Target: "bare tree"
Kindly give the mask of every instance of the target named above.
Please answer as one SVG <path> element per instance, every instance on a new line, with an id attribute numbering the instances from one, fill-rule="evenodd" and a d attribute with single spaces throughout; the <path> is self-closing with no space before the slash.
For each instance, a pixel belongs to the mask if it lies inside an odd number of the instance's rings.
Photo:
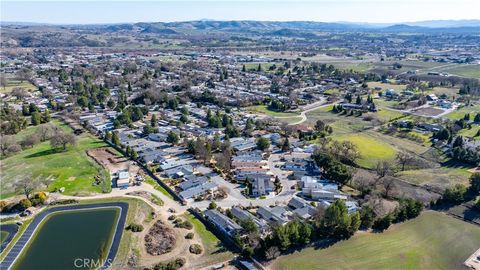
<path id="1" fill-rule="evenodd" d="M 0 148 L 2 155 L 4 155 L 8 154 L 8 150 L 11 146 L 16 144 L 16 140 L 15 140 L 14 136 L 10 135 L 2 135 L 0 139 Z"/>
<path id="2" fill-rule="evenodd" d="M 379 177 L 377 178 L 380 179 L 381 179 L 389 175 L 393 175 L 393 167 L 392 162 L 388 160 L 383 160 L 385 161 L 381 161 L 377 162 L 375 169 L 375 171 Z"/>
<path id="3" fill-rule="evenodd" d="M 56 126 L 50 123 L 40 125 L 37 132 L 41 141 L 45 141 L 51 138 L 55 133 L 59 132 L 59 128 Z"/>
<path id="4" fill-rule="evenodd" d="M 387 177 L 383 179 L 382 183 L 384 190 L 384 195 L 387 199 L 391 194 L 390 194 L 394 187 L 394 179 L 390 177 Z"/>
<path id="5" fill-rule="evenodd" d="M 0 87 L 3 87 L 5 91 L 6 85 L 7 87 L 7 82 L 5 77 L 4 75 L 0 75 Z"/>
<path id="6" fill-rule="evenodd" d="M 271 260 L 276 258 L 280 255 L 280 251 L 278 247 L 276 246 L 270 246 L 266 251 L 265 255 L 267 260 Z"/>
<path id="7" fill-rule="evenodd" d="M 58 148 L 62 147 L 65 151 L 68 144 L 75 145 L 76 143 L 76 138 L 74 134 L 68 133 L 62 131 L 53 135 L 50 139 L 50 143 L 53 148 Z"/>
<path id="8" fill-rule="evenodd" d="M 38 177 L 36 178 L 32 178 L 31 175 L 25 175 L 21 176 L 18 176 L 16 181 L 14 185 L 15 189 L 15 191 L 19 194 L 25 195 L 27 199 L 29 199 L 31 195 L 36 189 L 40 187 L 40 182 Z"/>
<path id="9" fill-rule="evenodd" d="M 405 165 L 412 161 L 413 157 L 409 154 L 404 152 L 398 152 L 396 156 L 396 160 L 399 165 L 401 165 L 401 170 L 404 171 L 405 169 Z"/>
<path id="10" fill-rule="evenodd" d="M 40 141 L 40 139 L 38 135 L 34 133 L 28 135 L 22 140 L 20 144 L 21 144 L 22 148 L 28 148 L 32 147 Z"/>

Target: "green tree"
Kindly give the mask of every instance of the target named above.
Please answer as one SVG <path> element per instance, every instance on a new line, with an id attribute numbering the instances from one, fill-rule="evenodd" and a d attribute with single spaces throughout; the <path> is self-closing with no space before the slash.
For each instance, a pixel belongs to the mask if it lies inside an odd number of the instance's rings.
<path id="1" fill-rule="evenodd" d="M 208 209 L 216 209 L 217 208 L 217 204 L 213 201 L 211 201 L 208 206 Z"/>
<path id="2" fill-rule="evenodd" d="M 118 134 L 118 132 L 113 132 L 112 137 L 112 143 L 118 146 L 120 146 L 120 140 Z"/>
<path id="3" fill-rule="evenodd" d="M 267 138 L 261 137 L 257 140 L 257 141 L 256 145 L 259 150 L 263 151 L 267 150 L 270 146 L 270 142 Z"/>
<path id="4" fill-rule="evenodd" d="M 250 218 L 243 220 L 240 223 L 241 227 L 245 230 L 245 232 L 250 234 L 251 233 L 257 233 L 258 231 L 258 229 L 256 225 L 252 219 Z"/>
<path id="5" fill-rule="evenodd" d="M 179 141 L 179 137 L 175 132 L 171 131 L 168 134 L 166 141 L 169 143 L 173 144 L 171 145 L 176 145 Z"/>
<path id="6" fill-rule="evenodd" d="M 31 114 L 31 124 L 35 126 L 39 125 L 40 123 L 41 125 L 41 114 L 37 111 L 36 111 Z"/>
<path id="7" fill-rule="evenodd" d="M 43 114 L 42 117 L 41 121 L 42 123 L 46 123 L 50 122 L 51 118 L 50 114 L 48 109 L 46 109 Z"/>
<path id="8" fill-rule="evenodd" d="M 470 176 L 470 190 L 475 194 L 480 194 L 480 174 L 478 171 Z"/>

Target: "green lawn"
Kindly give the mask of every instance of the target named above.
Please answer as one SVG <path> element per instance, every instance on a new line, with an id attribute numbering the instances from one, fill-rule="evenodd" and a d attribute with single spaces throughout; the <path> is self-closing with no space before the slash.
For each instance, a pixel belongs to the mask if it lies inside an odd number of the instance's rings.
<path id="1" fill-rule="evenodd" d="M 386 109 L 381 109 L 376 112 L 371 114 L 375 117 L 384 122 L 389 122 L 395 119 L 397 119 L 403 117 L 404 115 L 403 113 Z"/>
<path id="2" fill-rule="evenodd" d="M 24 150 L 12 156 L 3 159 L 0 166 L 0 175 L 2 179 L 0 184 L 1 190 L 1 199 L 14 195 L 14 189 L 13 184 L 17 176 L 20 177 L 31 174 L 34 177 L 49 177 L 53 179 L 53 183 L 47 188 L 51 191 L 57 188 L 65 187 L 65 195 L 79 195 L 100 192 L 102 191 L 101 185 L 93 186 L 94 177 L 99 173 L 111 181 L 107 171 L 105 170 L 86 155 L 86 151 L 89 149 L 108 146 L 104 142 L 89 134 L 84 133 L 77 137 L 77 145 L 68 147 L 67 151 L 63 152 L 53 151 L 48 141 L 40 143 L 29 149 Z M 21 132 L 17 137 L 20 138 L 26 134 L 35 131 L 35 127 L 31 127 Z M 73 131 L 65 124 L 54 121 L 52 122 L 71 132 Z"/>
<path id="3" fill-rule="evenodd" d="M 373 168 L 378 161 L 393 159 L 397 153 L 396 149 L 391 146 L 387 143 L 366 134 L 360 133 L 354 133 L 350 134 L 335 136 L 333 138 L 340 141 L 350 141 L 356 145 L 361 154 L 361 158 L 356 162 L 361 166 L 367 168 Z"/>
<path id="4" fill-rule="evenodd" d="M 472 78 L 480 78 L 480 65 L 476 64 L 477 65 L 473 64 L 465 65 L 467 64 L 462 64 L 451 68 L 447 68 L 441 71 L 445 71 L 451 74 Z"/>
<path id="5" fill-rule="evenodd" d="M 480 130 L 480 125 L 472 125 L 472 128 L 470 129 L 463 129 L 459 131 L 459 134 L 463 136 L 475 139 L 480 139 L 480 136 L 477 136 L 477 135 Z"/>
<path id="6" fill-rule="evenodd" d="M 475 115 L 475 114 L 480 112 L 480 105 L 477 105 L 473 106 L 466 106 L 461 108 L 446 115 L 444 116 L 447 118 L 451 120 L 454 120 L 463 119 L 466 113 L 470 113 L 470 118 L 473 119 L 473 118 Z"/>
<path id="7" fill-rule="evenodd" d="M 384 269 L 462 269 L 462 263 L 479 247 L 480 239 L 480 227 L 470 224 L 437 212 L 426 212 L 417 218 L 394 226 L 383 233 L 365 233 L 359 234 L 348 240 L 339 242 L 330 247 L 321 249 L 307 248 L 299 252 L 278 258 L 269 269 L 281 270 L 326 269 L 353 269 L 357 270 Z"/>
<path id="8" fill-rule="evenodd" d="M 193 224 L 194 229 L 194 233 L 198 235 L 201 239 L 204 250 L 204 254 L 198 263 L 198 268 L 204 267 L 210 265 L 228 260 L 233 258 L 233 253 L 227 250 L 223 247 L 221 242 L 213 233 L 208 230 L 204 224 L 190 213 L 186 212 L 183 216 Z"/>
<path id="9" fill-rule="evenodd" d="M 8 80 L 7 83 L 8 84 L 4 87 L 0 87 L 0 93 L 7 93 L 12 91 L 13 89 L 18 88 L 22 88 L 27 91 L 33 91 L 39 89 L 28 81 L 24 81 L 22 82 L 18 80 Z"/>
<path id="10" fill-rule="evenodd" d="M 258 106 L 253 106 L 247 107 L 247 110 L 253 113 L 257 113 L 264 114 L 268 116 L 275 117 L 293 117 L 298 116 L 300 115 L 296 113 L 286 112 L 278 112 L 269 110 L 266 105 L 256 105 Z"/>
<path id="11" fill-rule="evenodd" d="M 154 180 L 154 179 L 147 175 L 145 175 L 145 183 L 146 183 L 150 185 L 155 189 L 159 191 L 163 194 L 169 198 L 173 200 L 174 199 L 172 195 L 164 188 Z"/>

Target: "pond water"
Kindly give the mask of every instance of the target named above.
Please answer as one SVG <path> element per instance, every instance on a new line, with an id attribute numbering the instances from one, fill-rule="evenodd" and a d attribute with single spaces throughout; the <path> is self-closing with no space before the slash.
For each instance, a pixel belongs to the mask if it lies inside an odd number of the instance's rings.
<path id="1" fill-rule="evenodd" d="M 107 256 L 119 214 L 120 210 L 116 208 L 107 208 L 103 209 L 76 210 L 54 213 L 47 217 L 39 226 L 35 234 L 23 251 L 13 268 L 18 270 L 43 269 L 88 269 L 97 268 L 103 264 L 97 264 L 98 267 L 92 267 L 91 261 L 99 262 Z"/>

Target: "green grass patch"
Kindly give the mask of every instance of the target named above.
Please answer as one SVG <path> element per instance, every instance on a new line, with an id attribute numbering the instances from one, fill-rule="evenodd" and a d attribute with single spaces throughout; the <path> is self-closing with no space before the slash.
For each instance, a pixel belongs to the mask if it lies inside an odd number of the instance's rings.
<path id="1" fill-rule="evenodd" d="M 0 93 L 8 93 L 12 91 L 13 89 L 17 88 L 21 88 L 27 91 L 34 91 L 39 89 L 28 81 L 12 80 L 8 80 L 7 83 L 8 84 L 4 87 L 0 87 Z"/>
<path id="2" fill-rule="evenodd" d="M 356 145 L 361 155 L 360 159 L 356 162 L 361 166 L 367 168 L 374 168 L 377 162 L 384 160 L 393 159 L 397 153 L 396 149 L 391 146 L 387 143 L 370 136 L 366 134 L 359 133 L 349 134 L 344 135 L 334 136 L 333 139 L 340 141 L 350 141 Z"/>
<path id="3" fill-rule="evenodd" d="M 146 183 L 152 186 L 155 190 L 159 191 L 163 194 L 169 198 L 173 200 L 174 199 L 172 195 L 164 188 L 159 184 L 152 178 L 148 175 L 145 175 L 145 183 Z"/>
<path id="4" fill-rule="evenodd" d="M 471 64 L 465 65 L 467 64 L 460 64 L 462 65 L 458 65 L 451 68 L 450 67 L 443 70 L 451 74 L 462 76 L 464 77 L 475 78 L 479 79 L 480 77 L 480 65 L 476 64 Z"/>
<path id="5" fill-rule="evenodd" d="M 267 109 L 269 108 L 265 105 L 256 105 L 258 106 L 253 106 L 247 107 L 247 110 L 253 113 L 257 113 L 264 114 L 268 116 L 275 117 L 292 117 L 299 116 L 299 114 L 298 113 L 286 112 L 278 112 Z"/>
<path id="6" fill-rule="evenodd" d="M 472 120 L 474 116 L 475 118 L 476 113 L 480 113 L 480 105 L 475 105 L 473 106 L 466 106 L 461 108 L 446 115 L 444 116 L 447 118 L 451 120 L 455 120 L 462 119 L 466 115 L 464 114 L 470 113 L 470 117 Z"/>
<path id="7" fill-rule="evenodd" d="M 9 232 L 5 231 L 0 231 L 0 244 L 2 244 L 6 241 L 8 236 L 9 236 Z"/>
<path id="8" fill-rule="evenodd" d="M 273 263 L 270 269 L 282 270 L 295 269 L 354 269 L 358 270 L 367 269 L 462 269 L 462 263 L 477 249 L 480 242 L 480 227 L 470 224 L 437 212 L 426 212 L 417 218 L 395 226 L 383 233 L 361 233 L 348 240 L 339 242 L 327 248 L 308 248 L 280 258 Z"/>
<path id="9" fill-rule="evenodd" d="M 222 244 L 222 243 L 213 233 L 209 231 L 203 223 L 192 215 L 191 213 L 187 212 L 183 216 L 193 224 L 194 229 L 195 233 L 200 237 L 204 249 L 204 253 L 202 257 L 196 263 L 197 268 L 205 267 L 216 263 L 223 262 L 232 258 L 233 258 L 234 254 L 226 249 Z"/>
<path id="10" fill-rule="evenodd" d="M 477 136 L 477 135 L 480 130 L 480 125 L 472 125 L 472 128 L 470 129 L 463 129 L 459 131 L 459 135 L 473 139 L 478 140 L 480 139 L 480 136 Z"/>
<path id="11" fill-rule="evenodd" d="M 0 166 L 1 171 L 0 174 L 2 180 L 0 184 L 1 188 L 0 198 L 5 198 L 14 195 L 14 189 L 13 184 L 16 180 L 16 177 L 20 177 L 30 174 L 34 177 L 48 177 L 52 178 L 53 182 L 47 189 L 51 191 L 63 187 L 65 188 L 64 195 L 79 195 L 102 192 L 102 187 L 99 185 L 93 186 L 94 177 L 99 174 L 106 178 L 108 183 L 108 192 L 110 189 L 110 177 L 107 171 L 93 160 L 87 156 L 86 151 L 90 149 L 107 146 L 103 141 L 87 133 L 84 133 L 77 137 L 77 142 L 75 146 L 68 146 L 67 151 L 54 151 L 48 141 L 40 143 L 29 149 L 24 150 L 12 156 L 3 159 Z M 52 122 L 71 132 L 73 131 L 65 124 L 56 121 Z M 30 128 L 17 135 L 20 137 L 28 133 L 33 132 Z"/>

